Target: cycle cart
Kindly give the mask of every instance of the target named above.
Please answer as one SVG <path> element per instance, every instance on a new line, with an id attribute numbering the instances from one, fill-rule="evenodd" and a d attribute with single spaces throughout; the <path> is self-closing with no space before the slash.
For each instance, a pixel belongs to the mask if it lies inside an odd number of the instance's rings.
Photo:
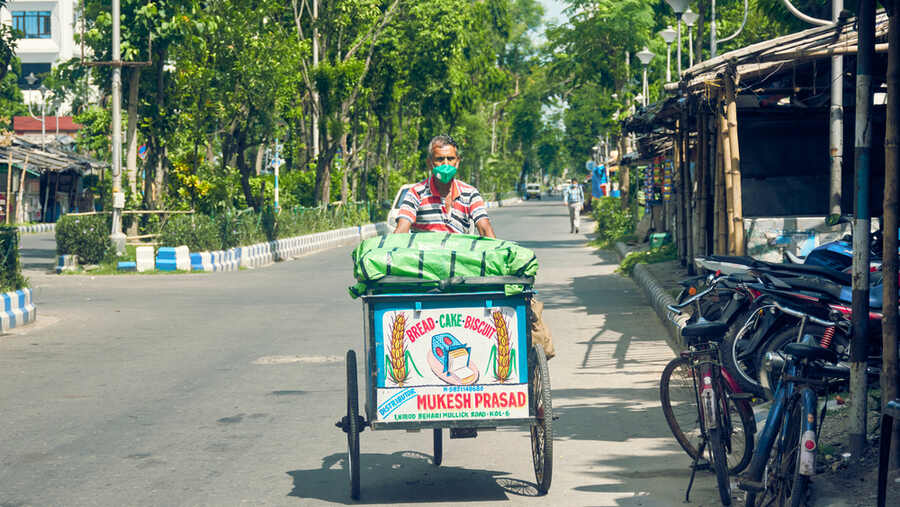
<path id="1" fill-rule="evenodd" d="M 410 285 L 408 279 L 397 280 L 401 284 L 382 283 L 363 294 L 365 394 L 364 414 L 359 414 L 356 353 L 352 350 L 347 351 L 347 413 L 336 425 L 347 433 L 349 453 L 348 465 L 352 498 L 358 499 L 360 492 L 360 458 L 359 435 L 367 427 L 373 430 L 433 430 L 434 464 L 441 465 L 443 450 L 443 429 L 450 429 L 451 438 L 474 437 L 479 429 L 492 429 L 502 426 L 529 426 L 537 488 L 543 494 L 549 490 L 552 473 L 552 405 L 547 361 L 542 346 L 533 347 L 528 314 L 534 278 L 494 277 L 454 277 L 429 286 Z"/>

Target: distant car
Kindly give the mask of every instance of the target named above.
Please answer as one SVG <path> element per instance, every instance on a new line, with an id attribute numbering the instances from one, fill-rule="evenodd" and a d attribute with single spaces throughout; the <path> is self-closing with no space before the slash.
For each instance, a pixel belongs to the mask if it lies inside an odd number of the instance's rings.
<path id="1" fill-rule="evenodd" d="M 541 199 L 541 189 L 539 183 L 526 183 L 525 198 L 527 200 L 533 198 Z"/>
<path id="2" fill-rule="evenodd" d="M 408 189 L 414 185 L 412 184 L 404 184 L 398 191 L 393 201 L 387 217 L 387 222 L 390 232 L 396 227 L 401 205 Z"/>

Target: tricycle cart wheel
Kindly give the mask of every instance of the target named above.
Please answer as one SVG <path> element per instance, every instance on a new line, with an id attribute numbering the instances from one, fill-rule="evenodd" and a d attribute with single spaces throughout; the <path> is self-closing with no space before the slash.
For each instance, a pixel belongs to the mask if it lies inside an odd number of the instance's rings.
<path id="1" fill-rule="evenodd" d="M 530 363 L 531 379 L 531 402 L 536 420 L 531 426 L 531 433 L 532 453 L 538 491 L 545 495 L 549 490 L 552 474 L 553 431 L 552 427 L 553 417 L 549 371 L 545 354 L 540 345 L 534 345 Z"/>
<path id="2" fill-rule="evenodd" d="M 435 428 L 433 431 L 433 439 L 434 455 L 433 462 L 435 466 L 440 466 L 442 462 L 442 428 Z"/>
<path id="3" fill-rule="evenodd" d="M 348 444 L 348 468 L 350 477 L 351 497 L 357 501 L 360 496 L 360 467 L 359 458 L 360 454 L 359 445 L 360 419 L 358 415 L 358 394 L 357 373 L 356 356 L 354 350 L 349 350 L 346 357 L 347 379 L 347 424 L 346 428 Z"/>

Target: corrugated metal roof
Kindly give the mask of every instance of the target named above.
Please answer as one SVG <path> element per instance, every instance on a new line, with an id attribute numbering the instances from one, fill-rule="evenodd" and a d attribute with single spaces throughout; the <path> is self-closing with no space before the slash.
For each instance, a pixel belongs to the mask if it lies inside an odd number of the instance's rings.
<path id="1" fill-rule="evenodd" d="M 27 162 L 26 170 L 42 172 L 48 171 L 55 172 L 60 172 L 68 170 L 73 170 L 83 174 L 93 168 L 106 167 L 107 163 L 101 162 L 56 148 L 49 143 L 42 151 L 40 145 L 29 142 L 17 136 L 13 138 L 12 146 L 0 146 L 0 163 L 8 163 L 11 156 L 13 166 L 22 167 Z"/>
<path id="2" fill-rule="evenodd" d="M 793 71 L 789 64 L 818 59 L 824 59 L 837 54 L 854 54 L 858 44 L 858 34 L 856 26 L 856 18 L 850 18 L 841 24 L 817 27 L 750 45 L 721 55 L 697 64 L 685 70 L 681 85 L 690 91 L 696 92 L 711 83 L 715 83 L 728 66 L 733 66 L 739 82 L 755 76 L 773 74 Z M 884 9 L 878 9 L 875 21 L 875 41 L 886 41 L 888 30 L 888 17 Z M 666 89 L 677 89 L 678 83 L 668 83 Z"/>

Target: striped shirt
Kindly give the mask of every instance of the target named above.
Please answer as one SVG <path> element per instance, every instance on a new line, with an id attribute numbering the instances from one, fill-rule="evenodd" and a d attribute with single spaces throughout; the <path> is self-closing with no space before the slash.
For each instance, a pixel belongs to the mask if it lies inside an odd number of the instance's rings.
<path id="1" fill-rule="evenodd" d="M 451 207 L 448 213 L 445 201 L 439 192 L 432 176 L 414 185 L 408 190 L 400 207 L 398 219 L 408 219 L 412 224 L 412 229 L 418 231 L 432 231 L 454 233 L 468 233 L 471 225 L 488 216 L 483 198 L 475 187 L 454 179 L 451 185 Z"/>

